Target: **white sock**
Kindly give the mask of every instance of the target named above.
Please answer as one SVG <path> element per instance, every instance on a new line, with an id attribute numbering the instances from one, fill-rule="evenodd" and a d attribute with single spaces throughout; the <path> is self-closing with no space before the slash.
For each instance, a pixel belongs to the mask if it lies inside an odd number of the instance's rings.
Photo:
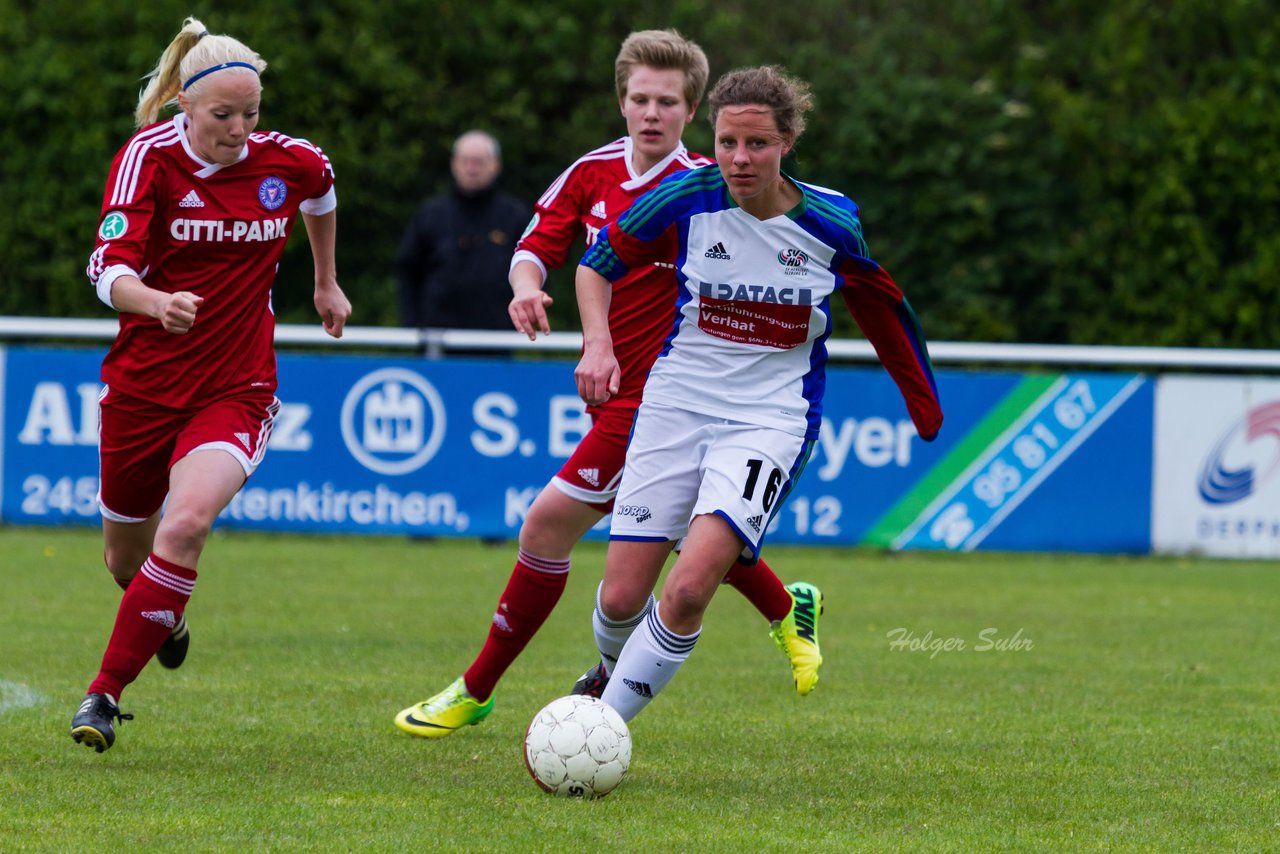
<path id="1" fill-rule="evenodd" d="M 631 721 L 673 679 L 681 665 L 687 660 L 700 634 L 700 630 L 690 635 L 679 635 L 669 630 L 663 623 L 655 606 L 649 613 L 639 630 L 635 631 L 625 645 L 612 672 L 601 700 L 614 708 L 625 721 Z"/>
<path id="2" fill-rule="evenodd" d="M 611 674 L 616 664 L 619 655 L 628 639 L 647 614 L 653 611 L 656 601 L 651 593 L 642 611 L 633 617 L 620 621 L 612 621 L 603 615 L 599 602 L 600 593 L 598 588 L 592 623 L 596 642 L 605 666 L 606 673 Z"/>

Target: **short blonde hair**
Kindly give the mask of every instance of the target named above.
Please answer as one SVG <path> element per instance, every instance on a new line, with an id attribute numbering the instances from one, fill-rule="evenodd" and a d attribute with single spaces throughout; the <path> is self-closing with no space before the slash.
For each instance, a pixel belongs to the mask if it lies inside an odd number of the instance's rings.
<path id="1" fill-rule="evenodd" d="M 233 37 L 226 35 L 211 35 L 200 21 L 188 16 L 179 32 L 162 54 L 157 65 L 147 76 L 148 82 L 140 94 L 135 113 L 136 127 L 142 127 L 157 121 L 162 107 L 176 105 L 179 92 L 186 91 L 189 96 L 198 98 L 204 79 L 192 80 L 203 72 L 225 63 L 243 63 L 250 68 L 238 66 L 227 69 L 229 73 L 255 73 L 260 75 L 268 64 L 254 51 Z"/>
<path id="2" fill-rule="evenodd" d="M 809 87 L 806 82 L 790 75 L 776 65 L 737 69 L 727 73 L 718 80 L 709 97 L 709 119 L 714 130 L 719 111 L 726 106 L 759 105 L 768 108 L 772 113 L 780 134 L 789 139 L 793 145 L 805 128 L 805 113 L 814 107 Z"/>
<path id="3" fill-rule="evenodd" d="M 685 78 L 684 95 L 689 107 L 696 107 L 702 100 L 709 77 L 709 63 L 702 48 L 673 29 L 636 31 L 632 33 L 624 40 L 615 62 L 615 81 L 619 100 L 625 99 L 629 80 L 637 65 L 662 70 L 675 70 L 683 72 Z"/>

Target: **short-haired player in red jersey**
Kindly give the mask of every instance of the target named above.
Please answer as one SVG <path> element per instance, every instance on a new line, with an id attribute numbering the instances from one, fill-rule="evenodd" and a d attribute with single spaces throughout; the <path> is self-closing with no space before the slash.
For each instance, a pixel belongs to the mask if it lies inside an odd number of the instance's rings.
<path id="1" fill-rule="evenodd" d="M 197 564 L 213 522 L 262 460 L 278 408 L 271 290 L 277 266 L 298 214 L 303 214 L 315 268 L 314 304 L 329 335 L 340 338 L 352 307 L 337 282 L 335 261 L 336 199 L 332 169 L 323 152 L 309 142 L 273 132 L 257 132 L 264 60 L 230 35 L 210 35 L 200 21 L 189 17 L 160 59 L 135 109 L 138 131 L 117 154 L 109 172 L 96 246 L 86 270 L 102 301 L 119 312 L 120 331 L 103 363 L 100 405 L 100 496 L 107 568 L 125 591 L 99 672 L 72 721 L 71 737 L 102 752 L 115 743 L 114 721 L 132 717 L 119 712 L 119 697 L 154 654 L 166 668 L 181 665 L 190 640 L 183 611 L 195 585 Z M 180 110 L 173 118 L 157 122 L 161 108 L 175 103 Z"/>
<path id="2" fill-rule="evenodd" d="M 651 265 L 616 284 L 608 322 L 618 360 L 625 366 L 621 389 L 604 404 L 588 407 L 593 426 L 563 467 L 535 499 L 519 532 L 519 557 L 498 603 L 484 647 L 468 669 L 445 690 L 400 712 L 394 721 L 402 731 L 437 738 L 484 719 L 492 710 L 495 685 L 552 612 L 566 585 L 572 547 L 613 507 L 632 424 L 647 375 L 673 325 L 677 284 L 672 265 Z M 514 293 L 509 312 L 515 326 L 532 338 L 551 331 L 545 309 L 553 299 L 543 291 L 548 269 L 561 266 L 584 234 L 589 247 L 598 232 L 669 174 L 712 163 L 706 158 L 688 151 L 681 142 L 684 129 L 693 119 L 708 82 L 709 66 L 702 49 L 673 30 L 634 32 L 624 41 L 615 64 L 616 89 L 628 134 L 579 158 L 554 181 L 538 201 L 535 214 L 513 257 L 510 278 Z M 763 562 L 735 565 L 726 578 L 772 623 L 772 636 L 789 657 L 798 693 L 812 691 L 822 661 L 815 632 L 807 630 L 821 612 L 821 592 L 803 581 L 785 587 Z M 573 691 L 600 696 L 614 658 L 654 604 L 652 598 L 638 614 L 606 614 L 598 600 L 592 623 L 604 659 L 579 680 Z M 806 630 L 797 631 L 797 616 Z"/>

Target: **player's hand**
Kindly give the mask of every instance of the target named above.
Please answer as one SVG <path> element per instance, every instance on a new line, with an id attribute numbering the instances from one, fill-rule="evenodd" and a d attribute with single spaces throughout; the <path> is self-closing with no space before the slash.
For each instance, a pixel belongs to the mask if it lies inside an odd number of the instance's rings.
<path id="1" fill-rule="evenodd" d="M 541 331 L 544 336 L 551 332 L 546 308 L 554 302 L 553 298 L 540 288 L 527 287 L 517 290 L 509 306 L 509 316 L 516 330 L 524 333 L 531 341 L 536 340 L 537 331 Z"/>
<path id="2" fill-rule="evenodd" d="M 618 392 L 620 385 L 620 368 L 612 348 L 598 348 L 586 347 L 574 374 L 580 396 L 587 405 L 597 405 L 605 402 Z"/>
<path id="3" fill-rule="evenodd" d="M 166 332 L 173 334 L 186 334 L 194 324 L 197 312 L 204 299 L 192 293 L 183 291 L 169 294 L 163 302 L 160 314 L 158 318 Z"/>
<path id="4" fill-rule="evenodd" d="M 341 288 L 334 281 L 324 286 L 317 285 L 314 297 L 314 303 L 326 333 L 335 338 L 341 338 L 346 323 L 352 312 L 352 307 Z"/>

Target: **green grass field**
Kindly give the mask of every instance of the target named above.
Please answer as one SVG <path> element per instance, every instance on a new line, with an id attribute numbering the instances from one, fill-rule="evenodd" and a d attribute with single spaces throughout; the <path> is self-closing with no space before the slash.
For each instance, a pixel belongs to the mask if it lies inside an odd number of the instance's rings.
<path id="1" fill-rule="evenodd" d="M 775 547 L 768 556 L 783 578 L 815 581 L 828 595 L 820 630 L 827 664 L 816 692 L 799 699 L 762 619 L 728 587 L 715 600 L 696 651 L 675 681 L 632 725 L 634 753 L 630 775 L 613 795 L 596 803 L 551 799 L 530 782 L 520 757 L 524 727 L 539 707 L 567 690 L 594 658 L 588 617 L 605 546 L 582 546 L 562 605 L 499 688 L 496 710 L 484 724 L 435 742 L 402 735 L 392 724 L 393 713 L 455 679 L 479 648 L 515 550 L 469 542 L 215 534 L 190 609 L 193 647 L 185 667 L 171 673 L 152 663 L 122 699 L 137 719 L 121 724 L 115 747 L 101 756 L 71 742 L 68 723 L 100 659 L 120 595 L 102 567 L 96 531 L 0 528 L 0 850 L 688 851 L 1142 851 L 1275 850 L 1280 844 L 1280 563 L 1066 556 L 884 554 Z"/>

